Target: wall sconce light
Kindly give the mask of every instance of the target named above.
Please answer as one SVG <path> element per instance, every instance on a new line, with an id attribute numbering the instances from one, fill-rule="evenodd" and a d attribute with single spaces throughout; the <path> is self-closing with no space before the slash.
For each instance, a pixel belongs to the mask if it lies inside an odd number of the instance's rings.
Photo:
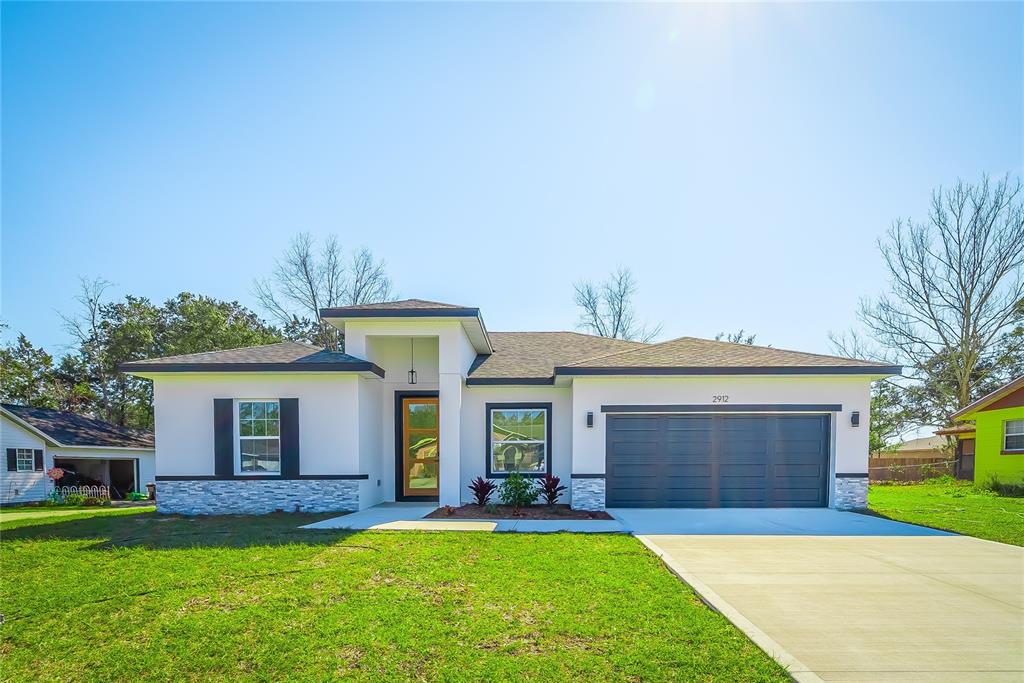
<path id="1" fill-rule="evenodd" d="M 860 415 L 859 411 L 851 411 L 851 425 L 854 427 L 858 427 L 860 423 Z"/>
<path id="2" fill-rule="evenodd" d="M 594 414 L 591 410 L 586 413 L 586 427 L 591 428 L 594 426 Z"/>
<path id="3" fill-rule="evenodd" d="M 413 385 L 417 384 L 417 374 L 414 368 L 414 339 L 410 337 L 410 369 L 408 372 L 408 384 Z"/>

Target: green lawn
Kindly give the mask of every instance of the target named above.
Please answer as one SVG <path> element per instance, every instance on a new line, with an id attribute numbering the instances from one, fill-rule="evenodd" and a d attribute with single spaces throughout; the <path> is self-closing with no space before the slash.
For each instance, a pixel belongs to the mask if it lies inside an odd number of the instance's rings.
<path id="1" fill-rule="evenodd" d="M 184 519 L 137 510 L 89 510 L 76 517 L 55 517 L 42 508 L 37 514 L 7 521 L 0 512 L 0 610 L 7 620 L 0 628 L 0 680 L 322 680 L 346 675 L 366 680 L 604 680 L 785 681 L 785 672 L 722 617 L 705 606 L 634 538 L 621 535 L 547 535 L 440 532 L 302 532 L 295 527 L 323 516 L 277 514 L 265 517 Z"/>
<path id="2" fill-rule="evenodd" d="M 910 485 L 887 485 L 871 484 L 869 491 L 869 507 L 871 511 L 889 518 L 1011 544 L 1024 546 L 1024 498 L 1005 497 L 975 488 L 972 483 L 946 480 Z"/>

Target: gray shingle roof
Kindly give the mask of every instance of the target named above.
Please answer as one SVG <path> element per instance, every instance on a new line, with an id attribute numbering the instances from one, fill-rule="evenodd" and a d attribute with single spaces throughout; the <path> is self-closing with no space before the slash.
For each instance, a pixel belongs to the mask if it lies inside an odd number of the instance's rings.
<path id="1" fill-rule="evenodd" d="M 887 364 L 841 357 L 689 337 L 683 337 L 669 341 L 646 345 L 620 352 L 592 357 L 566 364 L 564 368 L 675 368 L 849 368 L 878 369 L 883 375 L 893 368 Z"/>
<path id="2" fill-rule="evenodd" d="M 154 445 L 154 437 L 151 431 L 126 428 L 113 425 L 103 421 L 68 412 L 10 404 L 4 403 L 2 408 L 58 443 L 67 446 L 86 446 L 152 449 Z"/>
<path id="3" fill-rule="evenodd" d="M 489 355 L 478 355 L 469 372 L 469 383 L 480 383 L 485 380 L 503 380 L 516 379 L 549 380 L 553 377 L 554 367 L 601 354 L 605 354 L 647 346 L 646 344 L 564 331 L 560 332 L 490 332 L 494 353 Z"/>
<path id="4" fill-rule="evenodd" d="M 347 312 L 368 311 L 407 311 L 430 310 L 477 310 L 470 307 L 419 299 L 407 299 L 387 302 L 371 303 L 321 309 L 323 313 L 328 312 L 332 315 L 341 315 Z"/>
<path id="5" fill-rule="evenodd" d="M 165 357 L 127 362 L 120 365 L 119 370 L 127 372 L 275 371 L 371 371 L 383 377 L 383 371 L 371 362 L 340 352 L 329 351 L 316 346 L 288 341 L 268 345 Z"/>

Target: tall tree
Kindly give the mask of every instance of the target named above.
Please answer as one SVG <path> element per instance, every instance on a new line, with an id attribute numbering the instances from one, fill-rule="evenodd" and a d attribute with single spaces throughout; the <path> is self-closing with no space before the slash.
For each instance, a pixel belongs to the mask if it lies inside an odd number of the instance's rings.
<path id="1" fill-rule="evenodd" d="M 918 424 L 947 425 L 950 415 L 1004 380 L 1022 355 L 1021 338 L 1011 334 L 1024 294 L 1021 266 L 1024 262 L 1024 208 L 1021 181 L 1006 177 L 994 183 L 984 177 L 977 185 L 959 181 L 949 188 L 934 191 L 927 221 L 897 220 L 879 245 L 890 277 L 890 291 L 881 297 L 863 302 L 858 317 L 881 350 L 879 355 L 909 369 L 911 382 L 902 385 L 903 403 Z"/>
<path id="2" fill-rule="evenodd" d="M 58 408 L 57 392 L 54 383 L 54 366 L 52 356 L 44 350 L 33 345 L 24 334 L 19 334 L 15 343 L 0 349 L 0 394 L 3 402 L 46 408 Z"/>
<path id="3" fill-rule="evenodd" d="M 270 278 L 259 279 L 254 282 L 254 294 L 268 314 L 279 323 L 289 338 L 302 339 L 332 350 L 341 350 L 344 342 L 340 331 L 323 321 L 319 313 L 323 308 L 381 302 L 392 298 L 392 285 L 383 261 L 376 260 L 368 249 L 362 248 L 346 256 L 335 235 L 330 235 L 318 249 L 316 241 L 309 233 L 300 233 L 294 237 L 285 253 L 277 262 Z"/>
<path id="4" fill-rule="evenodd" d="M 88 407 L 96 416 L 116 424 L 135 427 L 150 427 L 152 423 L 152 385 L 150 381 L 118 372 L 117 368 L 123 362 L 152 357 L 237 348 L 281 341 L 279 333 L 237 302 L 227 302 L 185 292 L 159 306 L 145 298 L 128 295 L 121 301 L 108 302 L 101 299 L 108 285 L 98 286 L 96 280 L 83 280 L 82 293 L 78 298 L 80 309 L 77 315 L 63 317 L 78 343 L 78 355 L 64 358 L 55 373 L 62 383 L 65 404 L 84 412 Z"/>
<path id="5" fill-rule="evenodd" d="M 620 266 L 602 282 L 580 281 L 575 284 L 574 300 L 580 311 L 579 328 L 602 337 L 649 342 L 659 335 L 662 329 L 661 324 L 651 327 L 637 321 L 633 299 L 637 289 L 637 285 L 630 269 Z"/>
<path id="6" fill-rule="evenodd" d="M 756 334 L 747 334 L 745 330 L 741 328 L 738 332 L 732 333 L 720 332 L 715 335 L 714 339 L 717 341 L 725 341 L 731 343 L 750 345 L 753 345 L 756 339 Z"/>

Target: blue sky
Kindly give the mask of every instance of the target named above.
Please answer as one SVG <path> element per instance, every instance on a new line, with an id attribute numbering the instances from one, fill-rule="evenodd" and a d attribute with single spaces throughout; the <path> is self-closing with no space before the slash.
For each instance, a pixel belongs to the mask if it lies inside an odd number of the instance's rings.
<path id="1" fill-rule="evenodd" d="M 296 232 L 336 233 L 347 247 L 366 246 L 385 261 L 401 295 L 480 306 L 491 330 L 572 329 L 577 318 L 571 283 L 628 264 L 639 281 L 638 309 L 643 319 L 664 324 L 663 338 L 745 328 L 774 346 L 827 352 L 827 332 L 851 326 L 858 299 L 884 288 L 884 274 L 874 242 L 897 216 L 924 217 L 932 187 L 987 174 L 1021 173 L 1024 151 L 1024 4 L 722 5 L 502 4 L 2 4 L 2 319 L 55 352 L 67 341 L 56 312 L 72 310 L 78 276 L 100 276 L 117 283 L 113 295 L 138 294 L 160 301 L 185 289 L 256 306 L 250 289 Z"/>

